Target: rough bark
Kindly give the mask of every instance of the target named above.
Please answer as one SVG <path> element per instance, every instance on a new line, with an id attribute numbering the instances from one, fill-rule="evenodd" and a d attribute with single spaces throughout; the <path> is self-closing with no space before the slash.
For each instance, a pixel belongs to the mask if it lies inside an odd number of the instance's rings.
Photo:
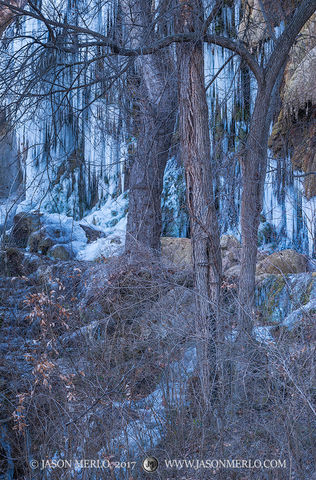
<path id="1" fill-rule="evenodd" d="M 197 312 L 196 331 L 200 376 L 204 405 L 208 406 L 210 401 L 211 383 L 214 379 L 214 370 L 217 360 L 217 323 L 219 318 L 221 273 L 221 260 L 218 224 L 213 191 L 213 175 L 211 167 L 208 109 L 205 93 L 203 43 L 199 38 L 196 42 L 177 45 L 177 52 L 180 114 L 179 112 L 179 128 L 181 155 L 185 170 L 187 193 L 187 201 L 190 217 L 191 233 L 193 248 Z M 199 0 L 194 0 L 184 3 L 180 1 L 180 9 L 178 21 L 178 31 L 201 31 L 203 24 L 203 6 Z"/>
<path id="2" fill-rule="evenodd" d="M 22 8 L 27 4 L 26 0 L 10 0 L 12 1 L 8 1 L 8 5 L 2 6 L 0 6 L 0 38 L 1 38 L 4 32 L 10 25 L 15 19 L 17 15 L 14 10 L 9 9 L 11 4 L 13 8 L 14 7 Z"/>
<path id="3" fill-rule="evenodd" d="M 159 252 L 160 246 L 160 238 L 162 225 L 161 214 L 161 198 L 164 172 L 169 153 L 174 127 L 176 111 L 175 98 L 175 87 L 170 70 L 165 72 L 166 66 L 161 58 L 151 58 L 149 63 L 148 59 L 141 59 L 142 79 L 140 88 L 138 126 L 136 151 L 130 174 L 129 193 L 129 208 L 126 238 L 126 252 L 131 251 L 139 244 Z"/>
<path id="4" fill-rule="evenodd" d="M 303 0 L 292 20 L 276 43 L 275 48 L 263 73 L 263 81 L 259 84 L 248 137 L 242 162 L 243 185 L 241 211 L 241 225 L 242 241 L 241 270 L 239 288 L 239 336 L 244 336 L 244 340 L 252 336 L 254 308 L 255 275 L 257 252 L 258 230 L 263 200 L 263 191 L 266 174 L 269 129 L 275 109 L 283 76 L 284 68 L 288 55 L 298 33 L 315 10 L 316 6 L 316 0 L 309 1 Z"/>
<path id="5" fill-rule="evenodd" d="M 138 251 L 139 246 L 159 252 L 162 223 L 161 212 L 161 198 L 164 172 L 169 153 L 175 123 L 177 104 L 175 67 L 170 50 L 166 49 L 144 57 L 140 56 L 136 62 L 136 68 L 141 80 L 136 92 L 135 98 L 138 112 L 136 121 L 137 125 L 137 143 L 135 155 L 131 167 L 129 183 L 129 207 L 126 237 L 126 252 L 131 254 Z M 134 25 L 130 30 L 131 44 L 135 46 L 141 42 L 147 34 L 151 23 L 151 12 L 148 8 L 148 3 L 133 1 L 127 10 L 132 13 Z"/>
<path id="6" fill-rule="evenodd" d="M 257 394 L 256 385 L 253 384 L 254 372 L 261 370 L 262 359 L 258 358 L 256 354 L 256 343 L 253 337 L 254 313 L 255 278 L 258 243 L 258 230 L 263 203 L 263 192 L 266 174 L 269 130 L 277 103 L 287 57 L 298 33 L 315 10 L 316 2 L 304 0 L 299 7 L 294 17 L 276 43 L 275 48 L 266 67 L 263 72 L 263 81 L 259 84 L 248 137 L 242 162 L 242 183 L 241 226 L 242 242 L 241 265 L 238 299 L 239 303 L 238 328 L 238 335 L 236 345 L 237 354 L 236 363 L 235 391 L 237 403 L 244 402 Z"/>
<path id="7" fill-rule="evenodd" d="M 247 335 L 251 335 L 253 322 L 253 317 L 255 285 L 255 274 L 257 254 L 257 246 L 258 230 L 262 208 L 263 196 L 263 189 L 265 178 L 267 159 L 267 146 L 269 129 L 269 125 L 267 119 L 269 107 L 269 95 L 267 96 L 266 92 L 259 90 L 253 115 L 248 139 L 242 163 L 242 187 L 241 220 L 242 249 L 241 256 L 241 270 L 239 286 L 239 313 L 240 330 Z"/>

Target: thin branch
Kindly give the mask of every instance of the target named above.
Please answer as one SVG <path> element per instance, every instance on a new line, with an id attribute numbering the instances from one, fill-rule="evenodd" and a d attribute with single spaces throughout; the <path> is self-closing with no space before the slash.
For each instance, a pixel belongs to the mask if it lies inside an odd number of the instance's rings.
<path id="1" fill-rule="evenodd" d="M 314 171 L 310 171 L 312 172 L 308 172 L 301 174 L 297 174 L 293 175 L 293 177 L 298 178 L 305 177 L 311 175 L 316 175 L 316 172 Z"/>
<path id="2" fill-rule="evenodd" d="M 196 41 L 201 39 L 207 43 L 218 45 L 228 49 L 240 55 L 248 65 L 254 74 L 259 84 L 263 83 L 263 71 L 254 57 L 241 42 L 223 36 L 208 34 L 203 35 L 203 32 L 189 32 L 170 35 L 163 38 L 150 45 L 133 49 L 127 49 L 120 45 L 111 38 L 89 29 L 54 20 L 46 19 L 47 24 L 77 33 L 82 34 L 86 34 L 99 39 L 101 46 L 107 46 L 112 49 L 113 53 L 123 56 L 128 56 L 133 57 L 152 54 L 175 43 L 188 42 Z M 0 4 L 11 8 L 21 15 L 25 15 L 43 21 L 42 16 L 32 12 L 17 7 L 13 7 L 8 2 L 1 0 Z"/>
<path id="3" fill-rule="evenodd" d="M 206 34 L 209 27 L 216 16 L 219 12 L 223 5 L 223 0 L 217 0 L 211 12 L 204 22 L 203 28 L 202 30 L 203 34 Z"/>
<path id="4" fill-rule="evenodd" d="M 228 49 L 234 52 L 242 57 L 248 65 L 254 74 L 259 85 L 263 84 L 263 70 L 258 63 L 256 59 L 242 43 L 236 40 L 231 39 L 223 36 L 207 34 L 204 36 L 204 40 L 208 43 L 218 45 Z"/>
<path id="5" fill-rule="evenodd" d="M 282 34 L 276 42 L 275 46 L 264 72 L 267 84 L 272 88 L 277 76 L 283 65 L 287 60 L 288 54 L 298 34 L 305 24 L 316 10 L 316 0 L 302 0 L 297 9 L 296 12 Z"/>
<path id="6" fill-rule="evenodd" d="M 224 69 L 229 63 L 236 55 L 237 54 L 232 54 L 225 62 L 218 71 L 213 77 L 208 84 L 205 89 L 207 91 L 212 84 L 213 84 L 216 79 Z"/>

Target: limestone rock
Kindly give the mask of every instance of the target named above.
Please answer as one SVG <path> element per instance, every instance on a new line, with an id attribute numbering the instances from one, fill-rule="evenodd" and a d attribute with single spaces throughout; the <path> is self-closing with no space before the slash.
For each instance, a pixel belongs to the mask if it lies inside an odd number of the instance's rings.
<path id="1" fill-rule="evenodd" d="M 256 275 L 269 274 L 293 274 L 305 272 L 309 271 L 308 264 L 308 259 L 303 255 L 293 250 L 289 249 L 273 253 L 269 256 L 267 252 L 261 251 L 258 252 L 258 259 Z M 161 241 L 162 255 L 164 259 L 181 267 L 193 267 L 191 240 L 186 238 L 166 237 L 162 237 Z M 240 266 L 241 244 L 233 235 L 223 235 L 220 240 L 222 257 L 223 271 L 224 275 L 228 277 L 238 277 L 240 274 Z"/>
<path id="2" fill-rule="evenodd" d="M 74 255 L 71 248 L 67 245 L 62 244 L 58 244 L 53 246 L 48 250 L 47 255 L 51 258 L 57 260 L 65 260 L 63 261 L 69 260 L 74 257 Z"/>
<path id="3" fill-rule="evenodd" d="M 241 246 L 240 242 L 232 235 L 223 235 L 220 240 L 220 246 L 222 250 L 231 250 L 235 248 L 240 248 Z"/>
<path id="4" fill-rule="evenodd" d="M 225 271 L 224 270 L 225 277 L 233 279 L 235 279 L 240 276 L 240 269 L 241 269 L 240 265 L 234 265 L 236 266 L 232 266 Z"/>
<path id="5" fill-rule="evenodd" d="M 86 235 L 87 239 L 87 243 L 91 243 L 95 241 L 100 238 L 105 237 L 105 236 L 104 232 L 102 232 L 92 227 L 87 225 L 79 224 L 80 226 L 84 231 Z"/>
<path id="6" fill-rule="evenodd" d="M 45 227 L 42 227 L 41 229 L 32 233 L 29 237 L 28 241 L 28 245 L 30 252 L 35 253 L 40 253 L 45 255 L 50 248 L 54 245 L 54 241 L 47 233 Z"/>
<path id="7" fill-rule="evenodd" d="M 14 216 L 12 230 L 9 239 L 10 244 L 16 247 L 25 248 L 27 245 L 28 239 L 31 233 L 39 229 L 41 225 L 41 218 L 42 214 L 38 213 L 30 213 L 20 212 Z"/>
<path id="8" fill-rule="evenodd" d="M 269 146 L 277 158 L 284 158 L 288 151 L 292 152 L 291 159 L 294 169 L 302 171 L 307 175 L 303 178 L 306 198 L 309 199 L 316 195 L 316 176 L 311 172 L 315 172 L 316 165 L 315 142 L 316 126 L 315 128 L 316 105 L 315 83 L 316 67 L 316 14 L 315 13 L 304 26 L 290 52 L 288 61 L 285 71 L 283 88 L 281 92 L 282 106 L 279 116 L 273 128 L 269 142 Z"/>
<path id="9" fill-rule="evenodd" d="M 314 105 L 316 105 L 315 76 L 316 48 L 315 46 L 303 59 L 285 85 L 284 98 L 284 102 L 287 109 L 293 109 L 297 111 L 301 108 L 305 108 L 306 102 L 310 101 Z"/>
<path id="10" fill-rule="evenodd" d="M 193 267 L 192 247 L 191 240 L 187 238 L 165 237 L 161 237 L 161 252 L 164 259 L 181 267 Z"/>
<path id="11" fill-rule="evenodd" d="M 223 235 L 220 240 L 221 251 L 222 255 L 222 265 L 224 274 L 230 276 L 234 276 L 239 275 L 240 269 L 240 261 L 241 245 L 239 241 L 234 236 L 230 235 Z"/>
<path id="12" fill-rule="evenodd" d="M 243 10 L 243 14 L 238 31 L 238 35 L 240 39 L 253 49 L 255 49 L 263 41 L 268 40 L 271 35 L 271 29 L 277 26 L 291 14 L 299 2 L 299 0 L 282 0 L 282 6 L 273 0 L 242 0 Z M 267 24 L 264 12 L 269 12 L 269 21 L 271 27 Z"/>
<path id="13" fill-rule="evenodd" d="M 172 237 L 162 237 L 161 240 L 162 255 L 164 259 L 181 267 L 193 267 L 193 262 L 191 239 Z M 240 260 L 240 252 L 241 246 L 239 241 L 232 235 L 223 235 L 221 238 L 220 243 L 223 261 L 223 272 L 239 264 Z"/>
<path id="14" fill-rule="evenodd" d="M 293 250 L 290 249 L 276 252 L 268 256 L 257 264 L 257 268 L 256 273 L 258 275 L 265 273 L 272 274 L 293 274 L 305 272 L 308 270 L 308 263 L 307 258 L 303 255 Z"/>

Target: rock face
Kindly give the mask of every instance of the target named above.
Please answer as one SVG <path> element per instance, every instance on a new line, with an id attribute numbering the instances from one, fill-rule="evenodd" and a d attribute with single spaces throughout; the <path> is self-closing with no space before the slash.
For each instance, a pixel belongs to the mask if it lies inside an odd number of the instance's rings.
<path id="1" fill-rule="evenodd" d="M 269 146 L 277 158 L 283 158 L 291 151 L 291 159 L 294 169 L 302 171 L 307 174 L 304 178 L 305 196 L 309 199 L 316 195 L 316 175 L 310 172 L 315 172 L 316 166 L 315 140 L 316 134 L 315 120 L 316 116 L 316 95 L 315 86 L 316 64 L 316 14 L 314 14 L 301 31 L 296 43 L 291 50 L 284 77 L 284 84 L 281 92 L 282 106 L 279 116 L 273 128 L 269 142 Z"/>
<path id="2" fill-rule="evenodd" d="M 269 275 L 258 277 L 258 281 L 256 287 L 256 301 L 259 317 L 258 319 L 260 323 L 266 324 L 283 326 L 291 330 L 297 325 L 302 324 L 302 320 L 309 321 L 313 318 L 315 323 L 316 303 L 315 299 L 316 291 L 316 278 L 313 273 L 299 273 L 301 274 L 288 275 L 285 277 L 281 275 Z"/>
<path id="3" fill-rule="evenodd" d="M 282 159 L 291 153 L 291 160 L 294 168 L 308 174 L 304 178 L 305 195 L 309 199 L 316 195 L 316 176 L 310 172 L 315 172 L 316 166 L 315 140 L 316 134 L 315 120 L 316 112 L 316 91 L 315 87 L 316 65 L 316 14 L 314 14 L 304 26 L 300 32 L 295 43 L 291 49 L 285 71 L 283 85 L 281 93 L 282 106 L 270 138 L 269 145 L 275 156 Z M 285 0 L 278 2 L 271 0 L 242 0 L 243 7 L 243 14 L 238 33 L 240 39 L 246 43 L 253 50 L 257 49 L 259 44 L 271 38 L 271 28 L 275 27 L 288 18 L 299 3 L 297 0 Z M 265 16 L 267 12 L 272 27 L 268 27 Z"/>
<path id="4" fill-rule="evenodd" d="M 307 272 L 308 268 L 308 262 L 307 258 L 303 255 L 293 250 L 288 249 L 282 251 L 276 252 L 268 256 L 257 264 L 257 269 L 256 271 L 257 275 L 264 274 L 293 274 Z"/>
<path id="5" fill-rule="evenodd" d="M 256 48 L 259 44 L 261 42 L 268 39 L 271 35 L 271 28 L 280 25 L 281 21 L 285 20 L 287 16 L 291 14 L 293 10 L 299 2 L 296 0 L 284 0 L 276 2 L 273 0 L 242 0 L 243 10 L 243 16 L 239 28 L 238 36 L 252 48 Z M 271 27 L 267 24 L 265 16 L 268 11 L 268 17 Z"/>

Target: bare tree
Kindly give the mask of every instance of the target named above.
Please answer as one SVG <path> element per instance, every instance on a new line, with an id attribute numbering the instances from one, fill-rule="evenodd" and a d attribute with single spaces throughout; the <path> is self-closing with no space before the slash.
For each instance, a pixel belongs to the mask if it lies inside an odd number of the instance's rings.
<path id="1" fill-rule="evenodd" d="M 137 92 L 137 100 L 140 112 L 139 134 L 136 157 L 131 174 L 131 198 L 128 228 L 127 248 L 131 248 L 131 242 L 137 240 L 152 248 L 159 248 L 160 220 L 160 198 L 162 179 L 175 119 L 175 85 L 171 75 L 173 61 L 170 46 L 178 44 L 177 52 L 179 77 L 180 131 L 182 157 L 186 169 L 187 195 L 191 219 L 199 315 L 207 345 L 214 329 L 210 304 L 215 302 L 215 312 L 219 305 L 221 273 L 217 219 L 214 206 L 208 125 L 208 116 L 204 86 L 203 57 L 203 42 L 223 47 L 239 55 L 252 72 L 257 82 L 257 93 L 248 136 L 241 156 L 243 183 L 241 214 L 242 238 L 242 253 L 239 289 L 239 303 L 238 346 L 244 349 L 252 337 L 258 226 L 263 198 L 263 190 L 266 172 L 268 134 L 278 95 L 278 90 L 289 51 L 302 27 L 316 10 L 316 0 L 302 0 L 278 39 L 274 35 L 271 28 L 267 28 L 267 34 L 273 38 L 272 53 L 263 62 L 253 48 L 233 35 L 228 36 L 211 33 L 210 27 L 222 2 L 214 2 L 211 14 L 206 17 L 204 5 L 199 1 L 180 1 L 175 9 L 173 3 L 161 2 L 156 15 L 151 4 L 132 1 L 129 5 L 133 32 L 141 39 L 132 43 L 125 37 L 119 37 L 110 30 L 108 34 L 102 34 L 82 25 L 63 22 L 56 18 L 51 18 L 31 5 L 28 10 L 1 0 L 0 5 L 8 7 L 17 15 L 27 15 L 43 22 L 50 34 L 48 43 L 37 40 L 43 48 L 50 50 L 63 49 L 104 48 L 101 58 L 109 60 L 113 56 L 123 59 L 130 59 L 141 72 L 141 82 Z M 174 13 L 180 11 L 176 32 L 172 25 L 159 31 L 157 19 L 167 11 Z M 74 40 L 58 44 L 53 29 L 60 29 L 74 36 Z M 269 15 L 265 9 L 262 21 L 269 23 Z M 119 68 L 115 78 L 120 76 L 125 68 Z"/>
<path id="2" fill-rule="evenodd" d="M 0 11 L 0 38 L 1 38 L 4 32 L 14 20 L 16 17 L 16 13 L 12 10 L 11 6 L 19 7 L 21 8 L 25 6 L 27 2 L 27 0 L 12 0 L 5 5 L 1 6 Z"/>
<path id="3" fill-rule="evenodd" d="M 278 99 L 279 91 L 288 54 L 300 30 L 315 11 L 316 7 L 316 1 L 303 0 L 300 4 L 296 12 L 280 37 L 275 43 L 273 51 L 265 67 L 261 67 L 258 62 L 256 66 L 257 73 L 258 89 L 250 125 L 250 129 L 245 149 L 241 157 L 243 180 L 243 186 L 241 212 L 242 242 L 242 248 L 241 271 L 239 289 L 240 315 L 240 333 L 245 337 L 251 336 L 253 321 L 256 259 L 257 255 L 257 236 L 263 199 L 263 191 L 266 172 L 268 138 L 270 126 Z"/>
<path id="4" fill-rule="evenodd" d="M 138 85 L 133 84 L 134 101 L 136 105 L 136 150 L 131 167 L 129 181 L 129 207 L 126 237 L 126 252 L 133 253 L 138 244 L 158 252 L 160 251 L 160 239 L 162 226 L 161 213 L 161 199 L 164 171 L 170 152 L 171 141 L 174 130 L 177 108 L 175 63 L 170 47 L 146 56 L 139 55 L 135 63 L 135 67 L 138 74 Z M 156 10 L 145 0 L 133 1 L 122 1 L 122 6 L 129 35 L 129 45 L 135 48 L 141 48 L 148 38 L 157 42 L 165 28 L 169 28 L 165 1 L 160 1 Z M 155 25 L 154 20 L 158 15 L 158 19 Z"/>
<path id="5" fill-rule="evenodd" d="M 179 130 L 181 155 L 185 171 L 187 194 L 187 203 L 190 217 L 193 248 L 197 311 L 196 326 L 197 346 L 199 354 L 199 362 L 201 386 L 204 398 L 204 405 L 209 406 L 211 387 L 212 382 L 214 386 L 214 375 L 217 357 L 217 333 L 220 329 L 219 321 L 222 268 L 219 235 L 218 221 L 214 198 L 213 185 L 214 180 L 211 166 L 209 121 L 204 78 L 204 60 L 203 43 L 201 37 L 191 42 L 177 44 L 177 51 L 179 87 L 179 103 L 180 107 Z M 178 23 L 178 33 L 195 32 L 200 33 L 204 25 L 204 11 L 202 2 L 198 0 L 187 2 L 179 2 Z"/>

